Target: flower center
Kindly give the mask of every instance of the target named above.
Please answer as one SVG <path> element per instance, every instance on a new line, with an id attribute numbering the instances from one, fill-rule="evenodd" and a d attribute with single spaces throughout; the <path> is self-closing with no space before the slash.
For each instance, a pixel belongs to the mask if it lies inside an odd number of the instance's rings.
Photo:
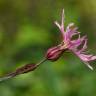
<path id="1" fill-rule="evenodd" d="M 61 46 L 60 49 L 63 50 L 67 49 L 69 46 L 69 42 L 62 42 L 60 46 Z"/>

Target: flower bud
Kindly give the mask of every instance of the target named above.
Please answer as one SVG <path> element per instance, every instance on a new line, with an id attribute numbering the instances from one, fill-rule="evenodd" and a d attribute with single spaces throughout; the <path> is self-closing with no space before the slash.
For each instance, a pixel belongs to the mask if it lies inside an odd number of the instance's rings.
<path id="1" fill-rule="evenodd" d="M 27 64 L 22 67 L 15 69 L 17 70 L 13 72 L 8 74 L 5 76 L 0 78 L 0 81 L 3 81 L 16 76 L 17 75 L 23 74 L 28 72 L 33 71 L 39 66 L 35 64 Z"/>
<path id="2" fill-rule="evenodd" d="M 14 77 L 15 76 L 21 74 L 27 73 L 31 71 L 34 71 L 37 67 L 37 65 L 35 64 L 27 64 L 22 67 L 16 69 L 16 71 L 9 74 L 7 75 L 11 76 L 10 75 Z"/>
<path id="3" fill-rule="evenodd" d="M 24 67 L 19 68 L 15 71 L 18 71 L 16 72 L 20 74 L 21 72 L 22 74 L 25 73 L 35 70 L 37 66 L 36 64 L 27 64 L 23 66 Z"/>
<path id="4" fill-rule="evenodd" d="M 62 50 L 61 51 L 60 46 L 54 46 L 56 47 L 49 48 L 47 52 L 46 57 L 48 60 L 55 61 L 58 59 L 59 59 L 59 58 L 62 54 L 64 50 Z"/>

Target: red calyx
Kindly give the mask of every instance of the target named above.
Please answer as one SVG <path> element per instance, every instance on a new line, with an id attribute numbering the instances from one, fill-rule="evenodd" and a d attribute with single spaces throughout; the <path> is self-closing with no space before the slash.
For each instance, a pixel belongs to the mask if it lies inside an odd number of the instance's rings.
<path id="1" fill-rule="evenodd" d="M 60 58 L 58 57 L 61 57 L 62 53 L 63 55 L 64 50 L 62 50 L 61 51 L 60 46 L 54 46 L 56 47 L 49 48 L 47 52 L 46 57 L 48 60 L 55 61 Z"/>

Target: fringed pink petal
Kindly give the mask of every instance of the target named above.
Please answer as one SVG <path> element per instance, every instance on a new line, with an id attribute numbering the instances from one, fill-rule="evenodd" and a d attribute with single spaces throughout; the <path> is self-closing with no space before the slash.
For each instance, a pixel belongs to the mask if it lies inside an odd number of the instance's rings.
<path id="1" fill-rule="evenodd" d="M 62 14 L 61 25 L 61 30 L 64 34 L 64 10 L 63 8 Z"/>
<path id="2" fill-rule="evenodd" d="M 65 38 L 64 33 L 65 33 L 64 30 L 64 8 L 62 12 L 61 24 L 60 24 L 56 21 L 54 22 L 58 28 L 59 28 L 61 33 L 63 37 L 63 40 Z"/>
<path id="3" fill-rule="evenodd" d="M 70 23 L 67 27 L 66 29 L 64 41 L 65 39 L 65 41 L 69 39 L 71 40 L 72 38 L 72 36 L 76 35 L 74 34 L 79 34 L 77 31 L 77 27 L 74 26 L 74 23 Z"/>

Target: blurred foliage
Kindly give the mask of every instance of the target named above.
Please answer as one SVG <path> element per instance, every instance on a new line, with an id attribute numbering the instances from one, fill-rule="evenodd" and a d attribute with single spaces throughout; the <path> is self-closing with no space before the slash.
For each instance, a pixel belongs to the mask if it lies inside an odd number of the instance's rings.
<path id="1" fill-rule="evenodd" d="M 0 0 L 0 76 L 4 76 L 3 75 L 14 70 L 18 67 L 31 62 L 38 62 L 45 54 L 48 48 L 54 46 L 60 42 L 61 38 L 60 33 L 58 29 L 54 24 L 55 19 L 56 20 L 60 21 L 62 8 L 66 9 L 65 10 L 65 25 L 66 27 L 68 23 L 73 22 L 79 27 L 79 31 L 81 31 L 81 34 L 87 34 L 88 36 L 89 41 L 88 46 L 89 50 L 95 54 L 96 54 L 95 50 L 96 50 L 96 16 L 96 0 L 42 0 Z M 96 96 L 96 88 L 95 84 L 96 78 L 95 74 L 96 66 L 94 61 L 93 64 L 95 70 L 94 71 L 90 71 L 78 58 L 73 55 L 69 53 L 64 53 L 64 55 L 56 62 L 52 62 L 48 61 L 37 69 L 34 72 L 18 76 L 18 77 L 8 80 L 9 81 L 0 82 L 0 96 Z"/>

